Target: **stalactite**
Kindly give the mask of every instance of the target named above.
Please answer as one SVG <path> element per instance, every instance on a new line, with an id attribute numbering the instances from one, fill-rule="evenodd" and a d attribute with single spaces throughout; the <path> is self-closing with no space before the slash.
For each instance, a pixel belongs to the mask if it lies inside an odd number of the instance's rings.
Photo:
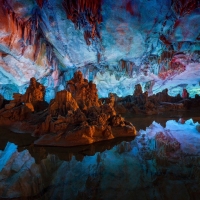
<path id="1" fill-rule="evenodd" d="M 168 47 L 172 44 L 171 43 L 164 35 L 161 35 L 159 39 L 161 39 L 159 40 L 163 42 L 163 45 L 164 43 L 166 47 Z"/>
<path id="2" fill-rule="evenodd" d="M 133 63 L 129 63 L 128 69 L 129 67 L 128 71 L 129 77 L 132 77 L 133 71 L 133 66 L 134 64 Z"/>
<path id="3" fill-rule="evenodd" d="M 101 57 L 101 55 L 98 51 L 97 56 L 97 62 L 100 63 Z"/>
<path id="4" fill-rule="evenodd" d="M 134 68 L 134 63 L 130 61 L 120 60 L 119 63 L 119 71 L 121 72 L 125 72 L 127 76 L 132 77 L 133 72 Z"/>
<path id="5" fill-rule="evenodd" d="M 53 50 L 53 48 L 51 44 L 47 43 L 46 46 L 46 54 L 48 62 L 48 65 L 51 66 L 53 71 L 57 71 L 58 69 L 58 61 L 56 56 Z"/>
<path id="6" fill-rule="evenodd" d="M 44 3 L 44 0 L 36 0 L 36 1 L 40 8 L 42 8 Z"/>
<path id="7" fill-rule="evenodd" d="M 52 60 L 53 56 L 52 57 L 53 51 L 53 49 L 51 45 L 49 44 L 47 44 L 46 47 L 46 53 L 47 59 L 49 63 L 50 66 L 52 64 Z"/>
<path id="8" fill-rule="evenodd" d="M 58 86 L 59 77 L 58 62 L 57 57 L 56 57 L 54 52 L 53 49 L 52 45 L 46 42 L 46 53 L 48 64 L 48 65 L 52 67 L 52 73 L 50 78 L 49 76 L 49 86 L 53 83 L 54 87 Z"/>
<path id="9" fill-rule="evenodd" d="M 36 44 L 36 41 L 38 41 L 41 39 L 38 37 L 38 22 L 39 14 L 37 9 L 36 9 L 34 14 L 26 21 L 22 21 L 24 20 L 16 16 L 15 12 L 12 9 L 7 0 L 4 0 L 3 3 L 3 7 L 6 14 L 10 16 L 10 23 L 12 23 L 12 30 L 17 30 L 18 34 L 21 34 L 22 42 L 23 46 L 21 54 L 23 55 L 26 49 L 26 46 L 31 45 L 37 45 L 36 50 L 34 57 L 35 61 L 36 60 L 39 53 L 39 50 L 40 48 L 38 44 Z M 10 42 L 10 46 L 12 43 L 12 35 L 14 34 L 11 34 Z M 39 36 L 41 36 L 40 33 Z M 37 40 L 36 39 L 37 36 Z"/>
<path id="10" fill-rule="evenodd" d="M 41 49 L 41 36 L 42 35 L 38 34 L 36 40 L 37 41 L 36 45 L 36 49 L 34 55 L 34 61 L 36 61 L 38 57 L 39 53 Z"/>
<path id="11" fill-rule="evenodd" d="M 88 46 L 89 45 L 91 44 L 91 39 L 92 41 L 95 37 L 100 38 L 100 36 L 98 28 L 98 24 L 102 22 L 102 18 L 101 11 L 102 0 L 73 0 L 75 1 L 69 0 L 64 0 L 63 2 L 63 6 L 67 15 L 67 18 L 71 20 L 74 23 L 75 27 L 80 29 L 82 27 L 84 30 L 84 38 Z"/>
<path id="12" fill-rule="evenodd" d="M 26 49 L 27 46 L 23 46 L 21 54 L 24 55 L 24 53 Z"/>
<path id="13" fill-rule="evenodd" d="M 90 32 L 86 30 L 84 33 L 84 38 L 86 42 L 87 45 L 90 45 L 91 44 L 90 40 L 91 36 Z"/>
<path id="14" fill-rule="evenodd" d="M 52 62 L 53 71 L 51 76 L 52 76 L 54 83 L 54 87 L 58 86 L 59 77 L 58 62 L 57 58 L 54 56 Z"/>
<path id="15" fill-rule="evenodd" d="M 33 56 L 34 60 L 35 61 L 36 61 L 40 52 L 41 48 L 41 41 L 45 42 L 46 44 L 46 56 L 48 61 L 48 65 L 53 67 L 52 68 L 57 71 L 57 68 L 58 62 L 54 53 L 52 45 L 48 43 L 47 42 L 39 29 L 40 10 L 36 9 L 32 16 L 27 20 L 23 22 L 23 19 L 18 18 L 12 8 L 7 1 L 8 0 L 4 0 L 3 3 L 3 9 L 6 15 L 8 15 L 12 27 L 13 33 L 11 36 L 9 45 L 11 45 L 13 41 L 12 40 L 14 39 L 13 34 L 16 34 L 15 30 L 17 30 L 18 34 L 21 34 L 21 39 L 20 41 L 22 46 L 22 50 L 21 54 L 23 55 L 25 51 L 29 44 L 30 45 L 35 46 L 35 51 Z M 43 1 L 39 1 L 37 2 L 40 6 L 41 5 L 45 2 Z M 57 72 L 53 74 L 58 74 Z"/>
<path id="16" fill-rule="evenodd" d="M 35 35 L 37 35 L 38 27 L 38 20 L 39 14 L 37 9 L 36 8 L 35 12 L 29 20 L 25 21 L 23 21 L 23 19 L 18 18 L 7 1 L 8 0 L 4 0 L 3 3 L 3 7 L 6 14 L 10 15 L 12 21 L 15 25 L 17 30 L 21 29 L 22 34 L 21 38 L 23 38 L 25 43 L 32 45 L 36 44 L 35 43 Z M 13 30 L 15 30 L 14 28 Z"/>
<path id="17" fill-rule="evenodd" d="M 189 14 L 195 9 L 199 7 L 200 7 L 200 1 L 198 0 L 172 0 L 172 7 L 174 11 L 175 12 L 180 16 L 185 16 L 183 15 Z"/>
<path id="18" fill-rule="evenodd" d="M 27 27 L 26 26 L 22 26 L 22 37 L 26 45 L 27 37 Z"/>

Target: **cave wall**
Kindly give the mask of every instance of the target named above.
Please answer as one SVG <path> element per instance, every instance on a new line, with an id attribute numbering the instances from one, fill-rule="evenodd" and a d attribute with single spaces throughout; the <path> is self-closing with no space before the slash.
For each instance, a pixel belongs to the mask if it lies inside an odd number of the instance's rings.
<path id="1" fill-rule="evenodd" d="M 170 94 L 174 96 L 182 92 L 183 87 L 189 91 L 191 97 L 197 93 L 200 94 L 199 84 L 200 80 L 199 76 L 200 72 L 200 2 L 195 0 L 189 0 L 185 1 L 177 0 L 149 0 L 137 0 L 133 1 L 129 0 L 118 1 L 106 0 L 101 1 L 79 0 L 74 1 L 66 0 L 30 0 L 26 1 L 18 0 L 0 0 L 1 5 L 0 10 L 0 93 L 6 98 L 11 100 L 13 92 L 18 92 L 23 93 L 28 85 L 30 78 L 34 76 L 39 81 L 46 86 L 46 100 L 48 101 L 54 97 L 56 91 L 63 89 L 66 81 L 73 77 L 73 73 L 78 70 L 82 71 L 84 75 L 88 80 L 92 80 L 96 83 L 100 97 L 107 96 L 109 92 L 114 92 L 121 96 L 132 94 L 134 85 L 140 83 L 143 89 L 148 91 L 151 94 L 159 92 L 167 87 Z"/>

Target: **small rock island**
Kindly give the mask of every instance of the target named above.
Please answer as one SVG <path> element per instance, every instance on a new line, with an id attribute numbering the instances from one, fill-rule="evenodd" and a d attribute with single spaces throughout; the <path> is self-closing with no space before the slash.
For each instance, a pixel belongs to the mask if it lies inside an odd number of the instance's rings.
<path id="1" fill-rule="evenodd" d="M 121 115 L 116 113 L 114 106 L 113 101 L 107 101 L 103 103 L 99 99 L 97 93 L 96 85 L 83 78 L 82 72 L 76 71 L 72 79 L 66 83 L 66 90 L 58 91 L 55 98 L 51 100 L 50 104 L 44 101 L 45 87 L 33 78 L 30 79 L 30 84 L 25 93 L 26 94 L 20 94 L 16 93 L 13 95 L 13 99 L 0 110 L 0 125 L 5 126 L 16 132 L 25 133 L 29 133 L 36 137 L 40 138 L 35 141 L 35 145 L 54 146 L 71 146 L 84 145 L 105 140 L 109 140 L 118 137 L 136 136 L 136 129 L 132 124 L 124 119 Z"/>

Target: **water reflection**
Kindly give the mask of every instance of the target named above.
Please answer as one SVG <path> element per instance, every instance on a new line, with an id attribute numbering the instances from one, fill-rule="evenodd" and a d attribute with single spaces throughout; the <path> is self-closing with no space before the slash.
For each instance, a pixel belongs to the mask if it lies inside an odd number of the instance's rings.
<path id="1" fill-rule="evenodd" d="M 113 140 L 101 142 L 95 144 L 76 147 L 65 148 L 49 147 L 35 147 L 30 138 L 26 135 L 18 135 L 22 139 L 21 144 L 19 139 L 15 136 L 12 140 L 18 141 L 20 146 L 13 154 L 0 173 L 0 198 L 29 199 L 71 199 L 93 199 L 97 200 L 116 199 L 151 199 L 178 199 L 182 200 L 187 199 L 199 199 L 200 192 L 199 188 L 200 184 L 200 135 L 195 128 L 196 124 L 190 121 L 185 124 L 179 124 L 174 121 L 165 122 L 169 119 L 166 114 L 159 118 L 159 123 L 164 123 L 165 129 L 156 123 L 152 124 L 146 131 L 140 131 L 136 138 L 120 138 Z M 133 123 L 139 121 L 138 126 L 157 120 L 151 116 L 144 118 L 139 116 L 131 119 Z M 176 121 L 181 117 L 187 118 L 188 115 L 174 113 L 172 117 Z M 197 113 L 193 121 L 199 121 L 199 117 Z M 7 136 L 14 137 L 10 131 Z M 28 142 L 24 143 L 24 136 Z M 0 151 L 0 158 L 4 154 Z M 0 138 L 6 138 L 5 135 Z"/>
<path id="2" fill-rule="evenodd" d="M 46 158 L 41 160 L 39 164 L 36 164 L 29 153 L 24 156 L 20 156 L 22 153 L 15 155 L 15 159 L 11 160 L 0 174 L 0 196 L 2 199 L 8 197 L 18 199 L 70 199 L 119 199 L 185 199 L 198 199 L 199 195 L 200 175 L 200 159 L 199 155 L 187 155 L 183 153 L 172 154 L 163 156 L 159 149 L 152 148 L 152 142 L 142 135 L 130 142 L 122 142 L 109 150 L 89 156 L 85 156 L 80 163 L 73 155 L 70 161 L 64 161 L 59 159 L 57 155 L 48 154 Z M 21 158 L 20 163 L 16 160 Z"/>
<path id="3" fill-rule="evenodd" d="M 55 154 L 61 160 L 69 161 L 72 159 L 73 155 L 77 161 L 82 161 L 85 156 L 92 156 L 96 154 L 97 153 L 101 153 L 105 151 L 105 150 L 109 150 L 113 148 L 115 146 L 121 143 L 123 142 L 121 141 L 129 142 L 133 140 L 134 140 L 135 137 L 126 137 L 124 138 L 116 138 L 112 140 L 105 141 L 99 142 L 93 144 L 80 146 L 72 147 L 44 147 L 34 146 L 32 145 L 28 147 L 28 149 L 31 155 L 35 158 L 36 162 L 36 163 L 40 163 L 41 160 L 47 157 L 48 154 Z"/>
<path id="4" fill-rule="evenodd" d="M 138 131 L 141 129 L 145 130 L 146 128 L 147 127 L 151 125 L 153 121 L 157 121 L 156 122 L 161 124 L 164 128 L 166 126 L 166 122 L 169 120 L 174 120 L 178 121 L 181 118 L 187 120 L 191 118 L 196 122 L 200 122 L 200 110 L 198 109 L 192 109 L 194 110 L 178 111 L 170 111 L 158 114 L 159 115 L 153 115 L 149 116 L 136 114 L 134 115 L 130 113 L 126 114 L 123 114 L 123 118 L 124 116 L 126 120 L 131 122 L 135 126 Z"/>

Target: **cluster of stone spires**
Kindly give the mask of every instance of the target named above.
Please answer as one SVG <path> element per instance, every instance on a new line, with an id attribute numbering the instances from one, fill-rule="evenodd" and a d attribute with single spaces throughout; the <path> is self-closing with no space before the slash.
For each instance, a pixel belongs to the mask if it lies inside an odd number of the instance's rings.
<path id="1" fill-rule="evenodd" d="M 72 146 L 88 144 L 104 140 L 112 139 L 116 137 L 132 136 L 136 135 L 135 127 L 129 122 L 124 120 L 121 116 L 116 114 L 112 101 L 102 104 L 98 98 L 96 85 L 84 79 L 82 73 L 78 71 L 71 80 L 67 82 L 66 90 L 64 90 L 57 92 L 55 99 L 52 99 L 49 105 L 44 101 L 45 90 L 44 86 L 37 82 L 35 78 L 31 78 L 29 86 L 24 94 L 13 94 L 14 100 L 10 101 L 10 103 L 5 105 L 5 107 L 0 110 L 1 125 L 10 126 L 14 130 L 20 132 L 29 132 L 33 135 L 41 138 L 34 143 L 40 145 L 65 146 Z"/>

